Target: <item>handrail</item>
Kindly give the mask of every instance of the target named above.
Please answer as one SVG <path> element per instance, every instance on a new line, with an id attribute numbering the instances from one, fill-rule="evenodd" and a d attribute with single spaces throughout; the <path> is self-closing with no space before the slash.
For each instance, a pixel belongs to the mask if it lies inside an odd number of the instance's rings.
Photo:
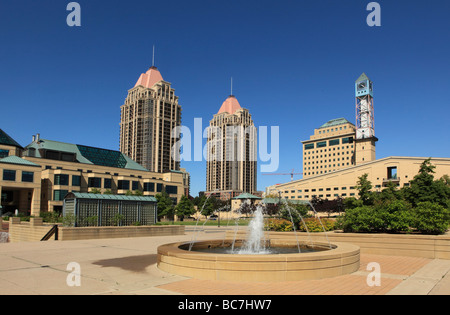
<path id="1" fill-rule="evenodd" d="M 50 239 L 54 234 L 55 236 L 55 240 L 58 240 L 58 225 L 54 225 L 41 240 L 42 241 L 46 241 Z"/>

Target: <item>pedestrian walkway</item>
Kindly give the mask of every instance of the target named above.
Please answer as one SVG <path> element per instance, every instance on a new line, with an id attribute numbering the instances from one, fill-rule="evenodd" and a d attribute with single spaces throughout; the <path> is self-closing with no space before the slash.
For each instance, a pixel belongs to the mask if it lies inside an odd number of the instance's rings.
<path id="1" fill-rule="evenodd" d="M 344 295 L 363 294 L 450 294 L 450 261 L 411 257 L 372 255 L 362 254 L 360 270 L 352 274 L 328 279 L 263 283 L 253 283 L 222 281 L 212 281 L 193 279 L 166 273 L 157 268 L 157 246 L 172 242 L 191 241 L 195 230 L 191 229 L 185 235 L 175 236 L 69 241 L 62 242 L 56 241 L 0 244 L 0 285 L 3 294 L 140 294 L 225 295 L 286 295 L 309 294 L 340 294 Z M 195 234 L 196 240 L 202 240 L 225 237 L 225 229 L 208 227 L 204 230 L 197 230 Z M 367 265 L 372 262 L 378 263 L 381 271 L 380 286 L 369 286 L 367 280 L 371 275 L 371 270 L 367 270 Z M 70 268 L 70 263 L 76 263 L 80 268 L 80 286 L 69 286 L 74 270 Z"/>

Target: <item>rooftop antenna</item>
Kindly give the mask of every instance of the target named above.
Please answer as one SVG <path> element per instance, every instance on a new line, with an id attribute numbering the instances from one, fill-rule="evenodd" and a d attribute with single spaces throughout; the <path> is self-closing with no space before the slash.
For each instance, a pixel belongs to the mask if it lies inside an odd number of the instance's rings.
<path id="1" fill-rule="evenodd" d="M 233 93 L 233 80 L 231 76 L 231 94 L 230 94 L 232 97 Z"/>
<path id="2" fill-rule="evenodd" d="M 152 67 L 154 67 L 155 61 L 155 45 L 153 45 L 153 50 L 152 63 Z"/>

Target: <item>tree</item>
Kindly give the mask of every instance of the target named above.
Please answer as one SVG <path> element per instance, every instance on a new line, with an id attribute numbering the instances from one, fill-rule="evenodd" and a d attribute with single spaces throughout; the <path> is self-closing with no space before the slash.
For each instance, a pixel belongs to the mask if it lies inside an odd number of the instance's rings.
<path id="1" fill-rule="evenodd" d="M 372 189 L 372 185 L 370 181 L 368 179 L 368 174 L 366 173 L 364 174 L 358 178 L 356 189 L 358 190 L 359 199 L 362 200 L 363 204 L 366 205 L 372 205 L 374 200 L 373 194 L 371 190 Z"/>
<path id="2" fill-rule="evenodd" d="M 428 202 L 437 203 L 447 208 L 448 201 L 450 198 L 450 187 L 446 184 L 444 180 L 434 180 L 435 166 L 431 164 L 431 157 L 422 163 L 420 167 L 419 172 L 410 182 L 410 186 L 403 189 L 403 193 L 406 200 L 410 202 L 415 207 L 421 202 Z"/>
<path id="3" fill-rule="evenodd" d="M 180 221 L 183 221 L 184 217 L 187 216 L 194 214 L 195 210 L 193 202 L 187 197 L 188 196 L 183 195 L 180 201 L 175 208 L 175 213 L 180 219 Z"/>
<path id="4" fill-rule="evenodd" d="M 167 193 L 167 192 L 163 191 L 162 193 L 158 193 L 155 197 L 157 199 L 158 219 L 160 219 L 165 216 L 172 218 L 174 214 L 174 207 L 172 199 L 171 199 Z"/>
<path id="5" fill-rule="evenodd" d="M 402 199 L 400 190 L 397 189 L 397 186 L 394 182 L 390 181 L 389 181 L 386 188 L 382 190 L 378 197 L 381 201 L 396 200 Z"/>

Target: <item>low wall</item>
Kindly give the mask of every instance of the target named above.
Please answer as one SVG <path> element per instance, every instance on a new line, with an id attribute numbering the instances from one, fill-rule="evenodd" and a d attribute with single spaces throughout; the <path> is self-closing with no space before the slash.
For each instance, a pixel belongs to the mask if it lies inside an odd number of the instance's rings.
<path id="1" fill-rule="evenodd" d="M 31 218 L 30 222 L 21 222 L 19 217 L 11 217 L 9 223 L 9 242 L 28 242 L 39 241 L 49 232 L 53 225 L 44 225 L 41 218 Z M 55 234 L 49 239 L 51 240 L 55 240 Z"/>
<path id="2" fill-rule="evenodd" d="M 372 254 L 402 256 L 419 257 L 435 259 L 445 259 L 450 260 L 450 235 L 426 235 L 382 234 L 369 234 L 329 232 L 325 235 L 324 233 L 311 233 L 309 237 L 305 232 L 297 232 L 297 236 L 299 241 L 307 243 L 311 241 L 320 242 L 326 242 L 327 238 L 331 242 L 350 243 L 360 247 L 361 253 Z M 295 238 L 294 232 L 270 232 L 268 237 L 277 239 L 290 238 Z M 245 238 L 245 231 L 239 231 L 236 238 Z M 234 232 L 227 232 L 227 238 L 234 238 Z"/>
<path id="3" fill-rule="evenodd" d="M 100 239 L 109 238 L 124 238 L 139 237 L 158 236 L 181 235 L 185 235 L 185 227 L 176 225 L 167 225 L 163 226 L 122 226 L 118 227 L 114 226 L 100 227 L 64 227 L 60 226 L 58 229 L 58 240 L 62 241 L 75 240 Z M 20 222 L 19 218 L 11 218 L 9 225 L 9 242 L 25 242 L 40 241 L 50 230 L 54 224 L 49 225 L 43 224 L 39 218 L 33 219 L 29 222 Z M 56 240 L 54 234 L 49 240 Z"/>
<path id="4" fill-rule="evenodd" d="M 65 241 L 72 240 L 101 239 L 108 238 L 126 238 L 137 237 L 160 236 L 180 235 L 184 235 L 185 231 L 184 226 L 178 225 L 165 225 L 161 226 L 122 226 L 118 227 L 114 226 L 100 227 L 63 227 L 59 228 L 59 240 Z"/>

